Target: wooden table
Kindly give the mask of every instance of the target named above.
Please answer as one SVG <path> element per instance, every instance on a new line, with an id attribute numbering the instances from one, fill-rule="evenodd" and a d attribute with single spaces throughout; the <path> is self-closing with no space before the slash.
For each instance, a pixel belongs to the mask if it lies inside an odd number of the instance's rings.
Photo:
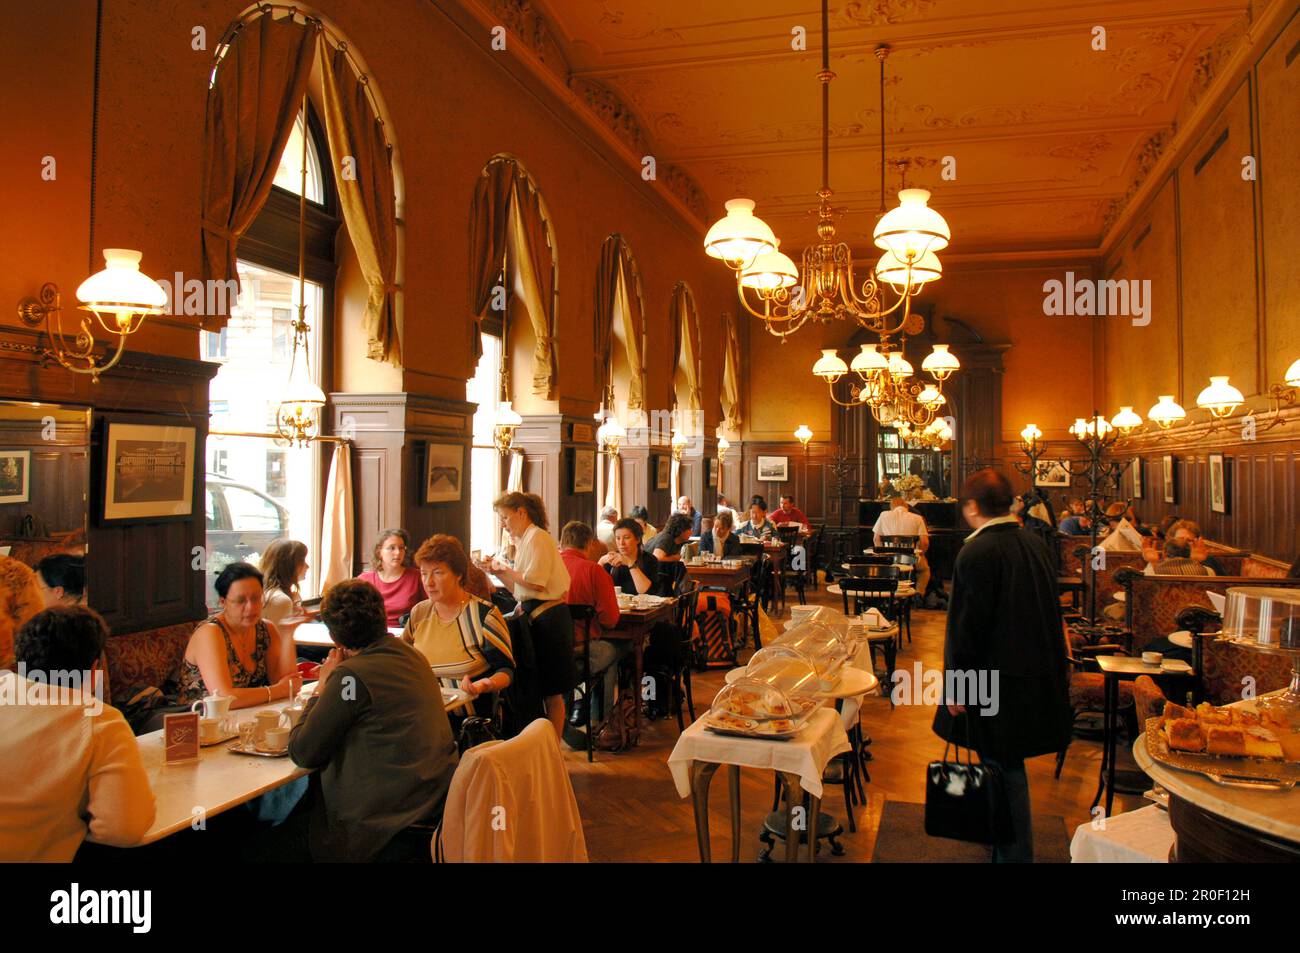
<path id="1" fill-rule="evenodd" d="M 620 609 L 620 618 L 616 627 L 604 629 L 601 637 L 605 639 L 631 641 L 634 649 L 635 671 L 633 690 L 636 694 L 636 702 L 633 707 L 633 728 L 639 731 L 640 719 L 644 644 L 656 624 L 673 620 L 676 610 L 676 599 L 648 609 Z M 607 701 L 606 706 L 609 710 L 609 716 L 614 717 L 621 709 Z M 625 732 L 623 737 L 633 737 L 633 733 Z"/>
<path id="2" fill-rule="evenodd" d="M 1118 710 L 1120 679 L 1135 679 L 1142 675 L 1187 678 L 1195 678 L 1197 672 L 1189 666 L 1185 671 L 1166 671 L 1158 664 L 1145 663 L 1140 657 L 1116 655 L 1098 655 L 1096 661 L 1104 678 L 1103 743 L 1103 758 L 1099 774 L 1098 789 L 1091 806 L 1096 807 L 1105 791 L 1105 817 L 1111 817 L 1115 780 L 1115 720 Z"/>
<path id="3" fill-rule="evenodd" d="M 702 586 L 725 588 L 730 593 L 738 594 L 751 577 L 751 562 L 742 562 L 734 568 L 725 568 L 720 563 L 694 564 L 684 563 L 687 577 Z"/>

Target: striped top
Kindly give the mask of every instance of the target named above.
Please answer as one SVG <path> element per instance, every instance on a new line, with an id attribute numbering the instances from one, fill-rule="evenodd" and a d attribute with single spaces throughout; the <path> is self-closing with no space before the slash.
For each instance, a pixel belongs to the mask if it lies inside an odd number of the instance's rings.
<path id="1" fill-rule="evenodd" d="M 515 665 L 508 626 L 500 612 L 492 603 L 472 595 L 457 618 L 447 623 L 440 619 L 431 600 L 422 601 L 413 608 L 402 634 L 404 641 L 414 646 L 428 661 L 435 675 L 440 678 L 485 677 L 505 671 L 513 681 Z"/>

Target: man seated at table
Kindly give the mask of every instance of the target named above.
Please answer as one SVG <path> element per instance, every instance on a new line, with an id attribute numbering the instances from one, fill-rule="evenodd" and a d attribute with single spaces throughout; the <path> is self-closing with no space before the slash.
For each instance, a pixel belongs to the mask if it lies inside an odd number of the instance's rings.
<path id="1" fill-rule="evenodd" d="M 1087 515 L 1084 502 L 1081 498 L 1073 498 L 1069 501 L 1067 511 L 1063 514 L 1058 524 L 1059 533 L 1072 536 L 1081 535 L 1089 535 L 1091 528 L 1091 518 Z"/>
<path id="2" fill-rule="evenodd" d="M 733 531 L 734 527 L 733 516 L 729 510 L 718 514 L 712 522 L 712 531 L 702 535 L 700 539 L 700 553 L 713 553 L 720 558 L 730 559 L 739 557 L 741 553 L 739 539 Z"/>
<path id="3" fill-rule="evenodd" d="M 681 548 L 689 539 L 692 534 L 691 518 L 679 512 L 671 515 L 667 521 L 664 530 L 646 548 L 660 563 L 681 562 Z"/>
<path id="4" fill-rule="evenodd" d="M 771 539 L 776 536 L 776 526 L 768 516 L 765 498 L 756 495 L 752 497 L 749 512 L 749 519 L 739 527 L 738 532 L 741 536 L 750 536 L 762 539 Z"/>
<path id="5" fill-rule="evenodd" d="M 1162 556 L 1153 562 L 1148 562 L 1144 570 L 1145 575 L 1197 575 L 1212 576 L 1217 574 L 1206 565 L 1204 560 L 1198 562 L 1194 559 L 1192 546 L 1184 540 L 1171 540 L 1166 542 Z"/>
<path id="6" fill-rule="evenodd" d="M 771 521 L 779 527 L 788 523 L 799 524 L 805 528 L 809 525 L 808 520 L 804 513 L 795 506 L 794 498 L 789 495 L 782 495 L 780 499 L 780 504 L 777 510 L 771 514 Z"/>
<path id="7" fill-rule="evenodd" d="M 702 515 L 693 505 L 692 500 L 687 496 L 683 495 L 678 498 L 676 512 L 687 516 L 691 522 L 691 535 L 698 536 L 701 534 L 701 525 Z"/>
<path id="8" fill-rule="evenodd" d="M 595 614 L 591 626 L 594 632 L 585 631 L 585 627 L 575 624 L 575 659 L 583 659 L 586 639 L 604 629 L 611 629 L 618 625 L 620 614 L 613 579 L 588 554 L 588 547 L 595 534 L 590 526 L 580 521 L 571 521 L 562 528 L 560 540 L 560 554 L 570 575 L 570 587 L 565 599 L 568 604 L 593 607 Z M 603 639 L 596 636 L 590 642 L 590 668 L 593 678 L 604 673 L 600 688 L 595 694 L 592 707 L 592 722 L 599 722 L 614 702 L 617 684 L 618 662 L 633 650 L 630 642 Z M 575 702 L 569 721 L 572 726 L 580 726 L 586 723 L 587 695 L 591 694 L 593 686 L 588 685 L 586 694 Z"/>
<path id="9" fill-rule="evenodd" d="M 15 650 L 19 673 L 0 671 L 0 702 L 0 760 L 5 780 L 0 785 L 0 862 L 70 862 L 87 835 L 100 844 L 127 847 L 138 842 L 155 822 L 155 800 L 134 735 L 120 712 L 102 701 L 102 690 L 92 687 L 108 631 L 103 619 L 91 609 L 78 606 L 56 606 L 37 613 L 17 632 Z"/>
<path id="10" fill-rule="evenodd" d="M 1166 532 L 1164 563 L 1171 559 L 1168 553 L 1170 543 L 1183 544 L 1188 550 L 1186 556 L 1171 557 L 1177 559 L 1187 558 L 1204 569 L 1204 574 L 1179 563 L 1171 563 L 1167 574 L 1156 567 L 1162 562 L 1161 554 L 1155 547 L 1153 538 L 1144 539 L 1143 554 L 1146 564 L 1144 574 L 1211 575 L 1227 575 L 1224 567 L 1211 555 L 1197 523 L 1191 520 L 1183 519 L 1172 524 Z"/>
<path id="11" fill-rule="evenodd" d="M 600 512 L 600 518 L 595 528 L 595 537 L 606 546 L 606 551 L 613 551 L 614 547 L 613 535 L 615 526 L 619 519 L 619 512 L 617 508 L 610 506 L 605 506 Z"/>
<path id="12" fill-rule="evenodd" d="M 915 589 L 918 596 L 923 599 L 927 590 L 931 573 L 925 554 L 929 544 L 928 530 L 924 517 L 911 511 L 904 497 L 894 495 L 890 501 L 890 509 L 880 513 L 873 527 L 873 542 L 876 547 L 885 546 L 885 537 L 903 536 L 919 538 L 916 545 Z"/>
<path id="13" fill-rule="evenodd" d="M 298 766 L 319 772 L 319 782 L 306 824 L 307 844 L 302 844 L 303 811 L 284 823 L 285 854 L 301 857 L 306 846 L 312 859 L 362 862 L 428 859 L 430 837 L 408 833 L 409 826 L 438 823 L 459 757 L 436 679 L 423 655 L 402 640 L 388 637 L 383 596 L 367 582 L 349 579 L 330 587 L 320 605 L 320 617 L 337 646 L 322 665 L 319 682 L 290 738 L 289 755 Z"/>

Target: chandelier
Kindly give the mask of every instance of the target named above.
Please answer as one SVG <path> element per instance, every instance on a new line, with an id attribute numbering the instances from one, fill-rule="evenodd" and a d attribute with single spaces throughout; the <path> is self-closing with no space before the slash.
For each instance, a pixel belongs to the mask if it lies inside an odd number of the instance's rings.
<path id="1" fill-rule="evenodd" d="M 924 321 L 910 312 L 911 299 L 928 283 L 939 278 L 942 270 L 936 254 L 948 246 L 951 230 L 938 212 L 928 207 L 929 191 L 904 188 L 899 194 L 899 206 L 885 213 L 884 62 L 890 48 L 884 44 L 875 48 L 880 67 L 881 176 L 881 213 L 873 232 L 874 244 L 883 252 L 872 273 L 862 280 L 855 274 L 850 246 L 836 239 L 835 216 L 845 210 L 833 206 L 829 177 L 829 89 L 835 74 L 829 67 L 828 0 L 822 0 L 822 70 L 816 75 L 821 85 L 822 115 L 822 185 L 818 192 L 818 241 L 803 251 L 801 268 L 780 250 L 780 243 L 769 226 L 754 214 L 754 201 L 734 198 L 726 203 L 727 214 L 710 228 L 705 239 L 706 254 L 724 261 L 736 274 L 738 295 L 745 310 L 763 322 L 766 331 L 783 340 L 811 319 L 826 324 L 833 320 L 852 319 L 887 342 L 891 336 L 920 333 Z"/>
<path id="2" fill-rule="evenodd" d="M 832 401 L 842 407 L 867 406 L 881 426 L 906 427 L 909 432 L 923 432 L 938 419 L 937 413 L 947 402 L 941 386 L 960 366 L 958 359 L 948 349 L 947 344 L 935 344 L 932 351 L 922 362 L 922 370 L 930 376 L 933 383 L 915 379 L 914 367 L 901 352 L 886 342 L 878 345 L 863 344 L 851 364 L 846 364 L 833 349 L 824 349 L 811 371 L 827 383 Z M 850 387 L 850 400 L 844 402 L 835 394 L 834 385 L 851 370 L 860 379 Z"/>

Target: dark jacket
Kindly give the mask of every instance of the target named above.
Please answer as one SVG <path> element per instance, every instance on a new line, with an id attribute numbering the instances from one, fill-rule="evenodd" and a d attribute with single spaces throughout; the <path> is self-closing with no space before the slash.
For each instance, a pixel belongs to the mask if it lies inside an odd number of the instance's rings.
<path id="1" fill-rule="evenodd" d="M 727 537 L 723 545 L 723 552 L 718 554 L 720 558 L 734 558 L 739 557 L 741 553 L 739 536 L 732 531 Z M 699 542 L 701 553 L 714 553 L 715 538 L 712 532 L 701 535 Z"/>
<path id="2" fill-rule="evenodd" d="M 416 823 L 438 823 L 458 759 L 457 749 L 442 702 L 439 684 L 423 655 L 397 638 L 387 637 L 340 663 L 309 705 L 290 735 L 289 754 L 296 765 L 320 771 L 321 794 L 310 822 L 311 851 L 314 861 L 372 861 L 400 831 Z"/>
<path id="3" fill-rule="evenodd" d="M 972 699 L 964 701 L 971 716 L 954 719 L 943 705 L 937 710 L 933 728 L 943 739 L 965 744 L 968 730 L 980 756 L 1009 763 L 1062 749 L 1070 735 L 1072 716 L 1068 695 L 1068 675 L 1056 580 L 1043 542 L 1014 523 L 989 526 L 962 547 L 955 561 L 945 643 L 945 670 L 998 672 L 996 715 L 977 714 L 979 703 Z"/>

